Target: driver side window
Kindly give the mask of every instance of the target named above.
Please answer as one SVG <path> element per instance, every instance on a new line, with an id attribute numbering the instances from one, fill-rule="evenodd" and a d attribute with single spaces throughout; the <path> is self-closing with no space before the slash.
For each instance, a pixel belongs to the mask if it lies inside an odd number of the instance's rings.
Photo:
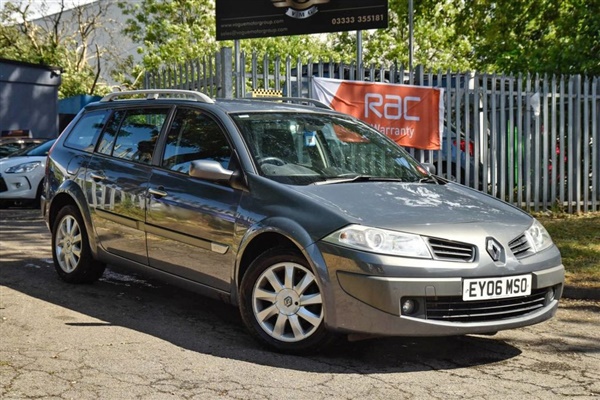
<path id="1" fill-rule="evenodd" d="M 220 126 L 210 117 L 198 110 L 179 108 L 176 114 L 167 137 L 166 145 L 161 166 L 166 169 L 187 174 L 190 168 L 191 161 L 198 160 L 211 160 L 218 161 L 225 169 L 230 169 L 231 148 Z"/>

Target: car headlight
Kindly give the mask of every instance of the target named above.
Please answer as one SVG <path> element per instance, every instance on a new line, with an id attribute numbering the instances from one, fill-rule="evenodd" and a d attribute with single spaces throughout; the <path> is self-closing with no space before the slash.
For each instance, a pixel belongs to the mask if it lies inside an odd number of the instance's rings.
<path id="1" fill-rule="evenodd" d="M 541 251 L 549 247 L 553 244 L 551 237 L 547 231 L 540 222 L 535 219 L 530 228 L 525 231 L 525 233 L 535 252 Z"/>
<path id="2" fill-rule="evenodd" d="M 41 166 L 42 163 L 39 161 L 35 161 L 33 162 L 29 162 L 13 166 L 5 170 L 5 173 L 27 173 Z"/>
<path id="3" fill-rule="evenodd" d="M 380 254 L 399 256 L 423 258 L 432 258 L 427 245 L 422 237 L 418 235 L 381 229 L 358 225 L 349 225 L 327 236 L 323 240 L 327 242 L 336 244 L 351 248 L 368 251 Z"/>

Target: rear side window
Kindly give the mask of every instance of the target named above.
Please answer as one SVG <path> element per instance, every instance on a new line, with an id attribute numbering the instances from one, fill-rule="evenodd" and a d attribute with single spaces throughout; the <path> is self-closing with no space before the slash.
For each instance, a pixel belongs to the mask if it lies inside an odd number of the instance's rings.
<path id="1" fill-rule="evenodd" d="M 93 111 L 83 115 L 76 124 L 76 125 L 71 131 L 64 144 L 67 147 L 82 150 L 88 152 L 92 152 L 98 137 L 103 129 L 106 120 L 110 110 L 99 110 L 97 111 Z"/>
<path id="2" fill-rule="evenodd" d="M 112 119 L 109 123 L 98 148 L 98 152 L 119 158 L 142 163 L 149 164 L 151 161 L 156 142 L 170 110 L 166 108 L 164 109 L 152 109 L 119 111 L 114 114 Z"/>

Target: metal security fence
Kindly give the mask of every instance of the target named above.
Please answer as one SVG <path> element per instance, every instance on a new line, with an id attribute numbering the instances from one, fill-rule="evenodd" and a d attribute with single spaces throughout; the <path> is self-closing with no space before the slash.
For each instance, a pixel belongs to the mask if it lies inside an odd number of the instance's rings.
<path id="1" fill-rule="evenodd" d="M 305 63 L 288 58 L 240 54 L 236 58 L 227 47 L 210 59 L 196 60 L 174 67 L 167 67 L 146 76 L 146 88 L 174 88 L 198 90 L 214 97 L 248 97 L 253 94 L 276 93 L 291 97 L 312 97 L 311 79 L 315 76 L 351 80 L 360 80 L 428 86 L 444 88 L 445 116 L 442 149 L 438 151 L 407 150 L 420 161 L 434 163 L 439 174 L 495 196 L 530 211 L 553 209 L 574 213 L 600 210 L 600 78 L 583 76 L 495 75 L 426 71 L 418 67 L 413 72 L 393 63 L 369 66 L 322 61 Z"/>
<path id="2" fill-rule="evenodd" d="M 205 57 L 188 61 L 178 65 L 165 65 L 160 70 L 146 73 L 144 83 L 144 89 L 154 89 L 163 88 L 193 90 L 201 92 L 211 97 L 231 97 L 231 88 L 227 86 L 232 83 L 232 68 L 231 49 L 224 49 L 213 57 Z"/>

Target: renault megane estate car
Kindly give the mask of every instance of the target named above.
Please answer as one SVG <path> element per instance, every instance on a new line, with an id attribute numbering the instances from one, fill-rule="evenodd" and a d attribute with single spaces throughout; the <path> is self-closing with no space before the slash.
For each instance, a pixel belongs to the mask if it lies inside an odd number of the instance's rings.
<path id="1" fill-rule="evenodd" d="M 48 158 L 42 210 L 52 236 L 52 252 L 56 270 L 63 280 L 73 283 L 93 282 L 103 274 L 106 263 L 141 270 L 236 305 L 248 330 L 259 342 L 277 351 L 296 353 L 320 349 L 339 336 L 435 336 L 488 333 L 540 323 L 554 316 L 563 290 L 564 274 L 560 253 L 541 224 L 525 212 L 485 194 L 429 174 L 429 167 L 421 165 L 399 146 L 365 123 L 305 99 L 301 105 L 290 100 L 270 101 L 251 99 L 215 100 L 195 91 L 144 90 L 109 94 L 100 101 L 86 106 L 58 139 Z"/>

